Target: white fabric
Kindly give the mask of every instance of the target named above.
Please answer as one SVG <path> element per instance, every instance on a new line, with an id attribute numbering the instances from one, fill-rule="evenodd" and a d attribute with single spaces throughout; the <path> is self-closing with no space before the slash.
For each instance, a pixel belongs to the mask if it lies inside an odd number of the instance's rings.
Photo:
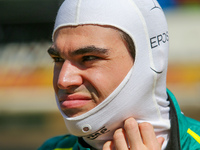
<path id="1" fill-rule="evenodd" d="M 67 127 L 71 134 L 83 137 L 86 142 L 97 149 L 101 149 L 104 142 L 112 139 L 113 132 L 118 128 L 123 126 L 123 122 L 126 118 L 133 117 L 137 120 L 138 123 L 145 122 L 150 122 L 153 126 L 157 137 L 162 136 L 165 138 L 163 149 L 165 148 L 167 143 L 170 129 L 169 110 L 166 91 L 166 79 L 168 55 L 168 32 L 166 20 L 162 10 L 156 0 L 65 0 L 58 12 L 53 33 L 53 38 L 57 29 L 64 26 L 74 26 L 82 24 L 92 24 L 113 26 L 125 32 L 133 39 L 136 50 L 136 56 L 133 68 L 131 70 L 116 90 L 100 104 L 96 107 L 88 112 L 79 116 L 72 118 L 67 117 L 58 106 L 64 118 Z M 85 127 L 90 130 L 84 131 L 84 126 Z M 90 139 L 93 137 L 98 137 L 94 139 Z"/>

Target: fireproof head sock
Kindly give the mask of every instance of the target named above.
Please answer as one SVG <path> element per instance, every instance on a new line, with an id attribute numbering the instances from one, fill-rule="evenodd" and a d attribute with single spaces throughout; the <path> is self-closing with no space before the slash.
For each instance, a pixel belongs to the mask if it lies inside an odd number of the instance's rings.
<path id="1" fill-rule="evenodd" d="M 136 54 L 134 65 L 122 82 L 102 103 L 88 112 L 79 116 L 70 118 L 65 115 L 60 108 L 59 102 L 58 106 L 68 129 L 71 134 L 81 137 L 89 144 L 97 149 L 101 149 L 106 140 L 112 140 L 113 132 L 118 128 L 123 127 L 123 123 L 125 119 L 132 117 L 136 119 L 138 123 L 144 122 L 148 122 L 152 124 L 157 137 L 161 136 L 165 138 L 165 141 L 162 148 L 164 149 L 167 143 L 170 129 L 169 112 L 166 90 L 166 79 L 168 55 L 168 47 L 169 43 L 167 23 L 165 17 L 161 8 L 156 0 L 65 0 L 58 12 L 53 33 L 53 42 L 54 40 L 54 35 L 59 28 L 69 26 L 74 26 L 91 24 L 104 26 L 109 26 L 117 28 L 128 34 L 134 42 Z"/>

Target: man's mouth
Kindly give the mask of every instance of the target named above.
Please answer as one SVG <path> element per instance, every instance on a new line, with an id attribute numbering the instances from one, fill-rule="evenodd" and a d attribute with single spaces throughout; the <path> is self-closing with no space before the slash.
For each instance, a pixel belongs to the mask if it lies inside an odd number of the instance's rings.
<path id="1" fill-rule="evenodd" d="M 72 94 L 70 95 L 64 95 L 59 97 L 60 105 L 62 109 L 71 109 L 80 108 L 88 104 L 88 101 L 89 103 L 92 99 L 91 97 L 79 94 Z"/>

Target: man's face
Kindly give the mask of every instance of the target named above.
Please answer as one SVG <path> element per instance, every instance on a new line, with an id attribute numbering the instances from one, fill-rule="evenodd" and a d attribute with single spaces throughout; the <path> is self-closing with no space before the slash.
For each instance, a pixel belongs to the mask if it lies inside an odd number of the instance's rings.
<path id="1" fill-rule="evenodd" d="M 95 107 L 99 104 L 110 95 L 121 82 L 127 74 L 133 65 L 133 60 L 127 48 L 126 43 L 121 37 L 118 30 L 112 28 L 92 25 L 82 25 L 84 26 L 70 27 L 59 28 L 55 35 L 55 41 L 52 47 L 48 51 L 51 56 L 55 62 L 53 83 L 54 89 L 60 103 L 61 108 L 65 114 L 69 117 L 73 117 L 78 116 L 90 110 Z"/>

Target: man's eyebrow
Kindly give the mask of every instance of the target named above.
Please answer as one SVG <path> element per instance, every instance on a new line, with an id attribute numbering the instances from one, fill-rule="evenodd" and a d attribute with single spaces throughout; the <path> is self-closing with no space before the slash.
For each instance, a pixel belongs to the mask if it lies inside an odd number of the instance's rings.
<path id="1" fill-rule="evenodd" d="M 52 47 L 51 47 L 46 51 L 50 54 L 48 55 L 60 56 L 59 52 Z"/>
<path id="2" fill-rule="evenodd" d="M 88 46 L 81 48 L 78 49 L 71 52 L 69 52 L 71 56 L 81 55 L 89 53 L 100 54 L 104 54 L 108 53 L 108 49 L 104 48 L 100 48 L 92 45 L 93 46 Z M 48 55 L 56 56 L 60 56 L 60 54 L 57 50 L 52 47 L 51 47 L 46 51 L 50 54 Z"/>
<path id="3" fill-rule="evenodd" d="M 77 49 L 77 50 L 71 52 L 69 53 L 73 56 L 77 55 L 81 55 L 89 53 L 100 54 L 104 54 L 108 53 L 108 49 L 104 48 L 97 47 L 92 45 L 93 46 L 89 46 Z"/>

